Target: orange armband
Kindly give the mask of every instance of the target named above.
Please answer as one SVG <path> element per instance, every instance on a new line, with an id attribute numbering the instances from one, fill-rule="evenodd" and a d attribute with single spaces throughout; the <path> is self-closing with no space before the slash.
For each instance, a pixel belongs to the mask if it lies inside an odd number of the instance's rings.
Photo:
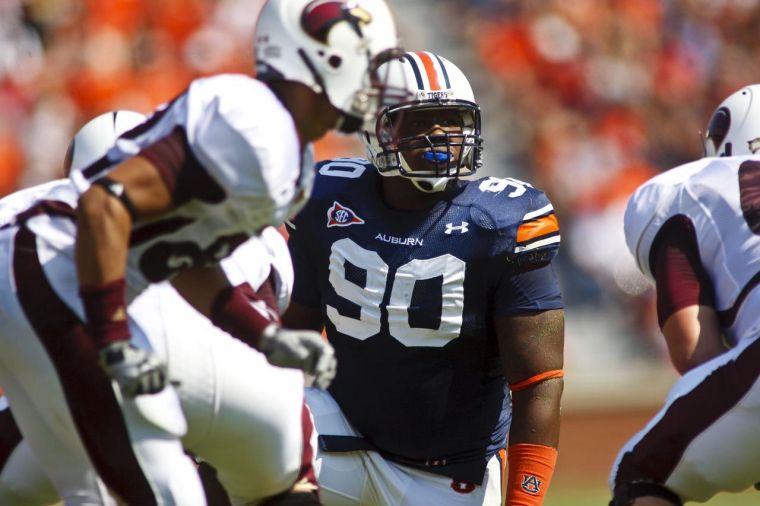
<path id="1" fill-rule="evenodd" d="M 536 444 L 521 443 L 508 446 L 507 450 L 509 471 L 508 473 L 506 506 L 539 506 L 543 504 L 543 500 L 553 474 L 558 452 L 555 448 Z"/>
<path id="2" fill-rule="evenodd" d="M 558 369 L 540 373 L 528 378 L 513 384 L 509 384 L 509 388 L 513 393 L 524 389 L 536 383 L 550 379 L 564 377 L 564 372 L 562 369 Z"/>

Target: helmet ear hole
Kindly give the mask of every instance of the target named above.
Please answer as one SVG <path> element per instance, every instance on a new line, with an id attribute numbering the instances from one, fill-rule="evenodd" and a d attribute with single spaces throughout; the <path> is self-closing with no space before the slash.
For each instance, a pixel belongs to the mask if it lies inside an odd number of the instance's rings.
<path id="1" fill-rule="evenodd" d="M 328 63 L 332 68 L 337 69 L 341 66 L 343 60 L 340 56 L 336 55 L 331 55 L 328 59 Z"/>

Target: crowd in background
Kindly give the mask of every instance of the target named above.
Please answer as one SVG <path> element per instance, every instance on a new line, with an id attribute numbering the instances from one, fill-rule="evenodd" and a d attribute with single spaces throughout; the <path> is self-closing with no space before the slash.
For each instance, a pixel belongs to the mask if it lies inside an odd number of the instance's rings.
<path id="1" fill-rule="evenodd" d="M 128 109 L 147 113 L 183 90 L 193 78 L 223 72 L 252 73 L 254 63 L 252 33 L 262 0 L 4 0 L 0 4 L 0 180 L 0 195 L 61 176 L 63 158 L 72 134 L 91 117 L 111 109 Z M 320 148 L 326 153 L 339 150 L 345 140 L 332 138 Z"/>
<path id="2" fill-rule="evenodd" d="M 635 187 L 658 172 L 702 156 L 701 135 L 712 112 L 725 97 L 745 85 L 760 82 L 760 0 L 476 0 L 469 2 L 447 1 L 453 19 L 461 19 L 466 12 L 468 37 L 493 81 L 504 93 L 509 125 L 504 132 L 516 165 L 526 168 L 527 176 L 550 195 L 562 223 L 567 302 L 603 307 L 612 299 L 618 316 L 629 321 L 635 339 L 644 338 L 640 350 L 663 350 L 656 323 L 651 287 L 640 276 L 624 243 L 622 220 L 625 203 Z"/>
<path id="3" fill-rule="evenodd" d="M 425 0 L 432 8 L 445 10 L 450 23 L 439 30 L 463 32 L 478 68 L 505 99 L 484 105 L 484 114 L 498 117 L 501 148 L 508 152 L 511 170 L 546 191 L 556 206 L 563 230 L 563 253 L 560 266 L 568 305 L 596 307 L 611 302 L 639 339 L 657 334 L 650 289 L 637 273 L 623 242 L 622 214 L 627 197 L 636 186 L 659 171 L 701 156 L 700 132 L 718 102 L 741 86 L 760 81 L 760 0 Z M 60 176 L 63 156 L 72 133 L 90 117 L 116 107 L 146 113 L 184 89 L 192 78 L 222 72 L 251 72 L 253 68 L 252 35 L 256 14 L 264 0 L 3 0 L 0 4 L 0 195 Z M 319 157 L 361 153 L 355 140 L 332 136 L 317 146 Z"/>

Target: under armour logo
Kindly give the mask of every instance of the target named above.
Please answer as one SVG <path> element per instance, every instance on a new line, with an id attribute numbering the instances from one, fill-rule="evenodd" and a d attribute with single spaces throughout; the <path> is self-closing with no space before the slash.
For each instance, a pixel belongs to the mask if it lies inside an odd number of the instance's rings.
<path id="1" fill-rule="evenodd" d="M 450 235 L 455 231 L 459 231 L 461 235 L 468 232 L 468 222 L 462 221 L 460 225 L 454 226 L 453 223 L 447 223 L 446 226 L 445 234 Z"/>
<path id="2" fill-rule="evenodd" d="M 521 484 L 521 488 L 526 492 L 533 495 L 538 495 L 541 491 L 540 487 L 543 482 L 533 475 L 523 475 Z"/>

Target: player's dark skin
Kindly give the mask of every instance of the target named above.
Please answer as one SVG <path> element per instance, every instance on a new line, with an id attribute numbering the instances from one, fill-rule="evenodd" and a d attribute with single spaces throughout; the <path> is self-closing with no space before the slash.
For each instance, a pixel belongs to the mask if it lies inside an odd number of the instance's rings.
<path id="1" fill-rule="evenodd" d="M 564 310 L 558 309 L 514 316 L 493 318 L 498 340 L 502 370 L 508 383 L 513 384 L 544 372 L 563 368 L 564 324 Z M 509 436 L 509 444 L 526 443 L 543 445 L 557 448 L 559 439 L 560 415 L 560 402 L 563 389 L 563 379 L 557 378 L 536 383 L 512 395 L 513 415 Z M 418 211 L 430 208 L 438 201 L 450 198 L 450 192 L 423 193 L 410 180 L 401 176 L 380 178 L 380 191 L 386 204 L 397 210 Z M 399 130 L 400 137 L 420 134 L 435 135 L 444 132 L 461 132 L 462 122 L 458 111 L 437 109 L 426 111 L 406 112 Z M 321 331 L 324 326 L 320 310 L 292 302 L 283 317 L 284 326 L 298 328 L 306 328 Z M 431 170 L 430 162 L 423 159 L 424 149 L 403 153 L 411 166 L 420 170 Z M 460 148 L 454 148 L 454 159 L 458 158 Z"/>

